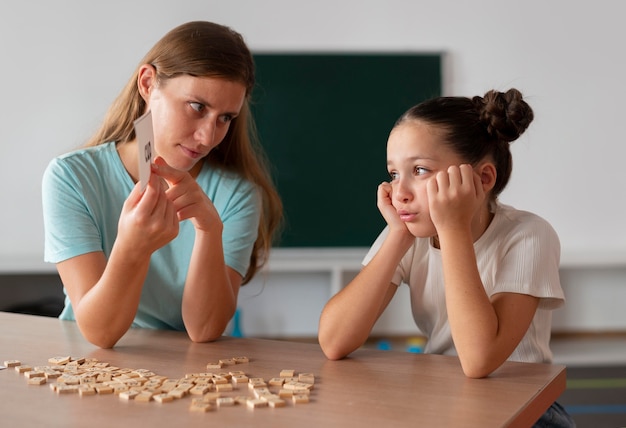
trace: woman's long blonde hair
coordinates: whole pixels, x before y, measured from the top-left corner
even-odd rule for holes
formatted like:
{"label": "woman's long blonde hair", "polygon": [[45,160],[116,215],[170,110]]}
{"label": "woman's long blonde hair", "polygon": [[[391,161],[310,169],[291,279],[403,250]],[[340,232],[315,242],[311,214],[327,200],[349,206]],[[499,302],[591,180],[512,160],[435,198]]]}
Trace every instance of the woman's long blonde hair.
{"label": "woman's long blonde hair", "polygon": [[243,279],[243,284],[247,283],[266,262],[276,233],[282,224],[282,203],[273,183],[265,154],[258,141],[256,130],[249,106],[249,101],[255,82],[253,58],[241,35],[228,27],[205,21],[193,21],[176,27],[159,40],[141,61],[131,78],[108,110],[100,127],[85,145],[94,146],[108,142],[123,144],[135,140],[134,121],[145,112],[146,104],[139,93],[137,84],[139,65],[150,64],[154,66],[160,83],[181,75],[200,77],[215,77],[243,83],[246,88],[247,97],[240,113],[232,122],[228,132],[223,141],[209,153],[205,160],[218,167],[235,172],[256,185],[261,192],[263,204],[257,238],[251,256],[250,265]]}

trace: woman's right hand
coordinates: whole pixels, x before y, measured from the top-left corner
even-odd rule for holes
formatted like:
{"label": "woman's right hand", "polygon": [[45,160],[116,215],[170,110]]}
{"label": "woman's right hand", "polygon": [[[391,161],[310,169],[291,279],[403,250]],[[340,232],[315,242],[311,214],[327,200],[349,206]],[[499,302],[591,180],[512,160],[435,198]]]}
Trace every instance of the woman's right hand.
{"label": "woman's right hand", "polygon": [[123,205],[118,224],[118,234],[108,259],[102,251],[96,251],[80,255],[58,263],[57,268],[73,307],[78,325],[85,338],[94,344],[103,348],[112,348],[131,326],[138,308],[152,253],[178,236],[179,222],[172,203],[166,196],[165,191],[167,186],[157,174],[152,174],[145,191],[141,191],[139,183],[134,187]]}
{"label": "woman's right hand", "polygon": [[141,254],[151,254],[168,243],[178,235],[179,223],[173,203],[166,197],[167,184],[156,174],[152,173],[145,190],[141,191],[139,182],[137,183],[124,203],[118,224],[117,244],[129,251]]}

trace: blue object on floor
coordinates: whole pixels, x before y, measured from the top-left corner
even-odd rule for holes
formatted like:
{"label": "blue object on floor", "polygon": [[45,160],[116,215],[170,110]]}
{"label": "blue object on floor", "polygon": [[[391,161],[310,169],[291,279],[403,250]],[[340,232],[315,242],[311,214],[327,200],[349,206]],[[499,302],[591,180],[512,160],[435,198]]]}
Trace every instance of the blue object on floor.
{"label": "blue object on floor", "polygon": [[230,336],[235,337],[244,337],[243,334],[240,324],[241,322],[241,312],[240,308],[237,308],[233,317],[233,328],[231,333]]}
{"label": "blue object on floor", "polygon": [[408,340],[407,341],[406,351],[410,353],[423,353],[425,343],[425,339],[420,337],[416,337]]}
{"label": "blue object on floor", "polygon": [[387,340],[380,340],[377,344],[377,349],[382,350],[391,350],[392,347],[390,342]]}

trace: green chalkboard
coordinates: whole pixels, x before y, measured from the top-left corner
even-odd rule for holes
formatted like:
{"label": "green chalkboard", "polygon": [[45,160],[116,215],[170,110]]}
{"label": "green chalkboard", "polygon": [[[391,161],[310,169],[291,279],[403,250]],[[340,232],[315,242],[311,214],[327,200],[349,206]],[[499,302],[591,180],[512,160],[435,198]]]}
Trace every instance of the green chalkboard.
{"label": "green chalkboard", "polygon": [[385,224],[376,206],[376,190],[379,183],[388,179],[386,168],[386,143],[389,132],[397,118],[412,105],[441,94],[441,54],[324,54],[256,53],[255,57],[257,80],[252,99],[252,108],[261,142],[269,157],[274,178],[285,207],[285,227],[277,245],[283,247],[365,247],[371,244]]}

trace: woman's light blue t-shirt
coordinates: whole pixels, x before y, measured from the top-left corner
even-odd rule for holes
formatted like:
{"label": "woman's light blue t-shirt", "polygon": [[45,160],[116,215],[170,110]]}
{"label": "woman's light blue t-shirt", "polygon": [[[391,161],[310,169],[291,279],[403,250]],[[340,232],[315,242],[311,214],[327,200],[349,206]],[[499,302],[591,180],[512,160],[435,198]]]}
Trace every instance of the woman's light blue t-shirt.
{"label": "woman's light blue t-shirt", "polygon": [[[114,142],[83,149],[60,156],[52,160],[44,173],[42,185],[45,238],[44,257],[46,262],[57,263],[85,253],[102,251],[108,259],[116,238],[118,222],[123,204],[135,184],[125,169],[118,154]],[[225,263],[243,276],[248,268],[253,245],[256,240],[261,208],[261,203],[257,189],[254,185],[235,174],[216,169],[205,163],[196,180],[213,203],[223,223],[222,237]],[[196,232],[190,220],[181,221],[178,236],[170,243],[153,253],[133,327],[184,330],[181,308],[183,290]],[[66,296],[64,309],[60,315],[60,319],[75,320],[70,300]]]}

